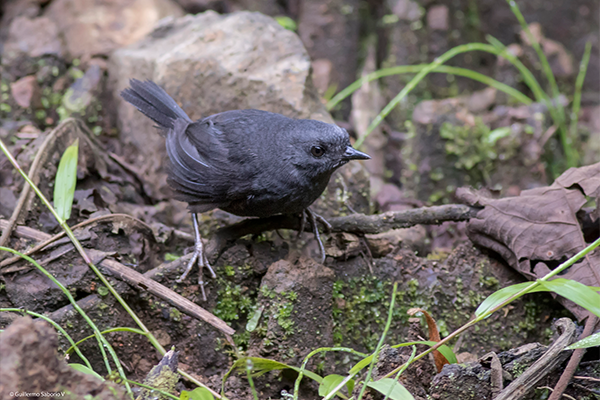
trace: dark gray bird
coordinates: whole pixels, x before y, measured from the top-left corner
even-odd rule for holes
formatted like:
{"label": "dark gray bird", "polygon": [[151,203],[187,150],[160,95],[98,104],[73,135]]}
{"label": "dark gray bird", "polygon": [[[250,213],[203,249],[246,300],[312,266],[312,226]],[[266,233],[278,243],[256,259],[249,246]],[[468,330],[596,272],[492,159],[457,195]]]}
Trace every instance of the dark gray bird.
{"label": "dark gray bird", "polygon": [[335,125],[313,120],[293,119],[274,113],[252,109],[227,111],[193,121],[161,87],[150,81],[142,82],[134,79],[120,95],[157,124],[166,140],[166,147],[170,162],[168,181],[177,199],[188,203],[192,216],[196,241],[194,254],[179,282],[184,279],[197,261],[200,267],[199,282],[205,299],[202,276],[202,266],[207,266],[214,278],[214,273],[207,260],[198,228],[197,214],[218,208],[239,216],[266,217],[278,214],[301,214],[311,219],[324,261],[324,249],[318,234],[316,219],[324,220],[313,213],[308,208],[324,191],[333,172],[351,160],[371,158],[351,146],[347,131]]}

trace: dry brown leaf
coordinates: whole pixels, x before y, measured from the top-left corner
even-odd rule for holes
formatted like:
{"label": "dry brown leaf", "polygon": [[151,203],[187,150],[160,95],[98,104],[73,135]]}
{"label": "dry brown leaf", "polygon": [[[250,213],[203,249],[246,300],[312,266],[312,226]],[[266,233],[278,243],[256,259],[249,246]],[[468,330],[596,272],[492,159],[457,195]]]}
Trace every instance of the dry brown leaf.
{"label": "dry brown leaf", "polygon": [[[497,252],[513,267],[529,279],[533,280],[544,276],[550,269],[548,264],[553,267],[584,249],[587,245],[580,227],[576,214],[587,201],[586,196],[600,199],[600,163],[578,168],[571,168],[564,173],[550,186],[523,191],[520,196],[500,199],[490,199],[463,188],[457,191],[457,196],[468,205],[485,207],[468,224],[468,236],[474,243]],[[572,279],[589,286],[600,286],[600,250],[596,250],[561,274],[561,278]],[[588,314],[584,309],[565,299],[558,298],[579,320]]]}
{"label": "dry brown leaf", "polygon": [[[426,322],[428,326],[428,333],[430,341],[439,342],[441,339],[436,323],[432,316],[426,311],[420,308],[411,308],[406,312],[413,317],[416,313],[421,312],[425,316]],[[433,355],[436,367],[437,373],[441,372],[444,365],[449,364],[448,360],[438,351],[434,349]]]}

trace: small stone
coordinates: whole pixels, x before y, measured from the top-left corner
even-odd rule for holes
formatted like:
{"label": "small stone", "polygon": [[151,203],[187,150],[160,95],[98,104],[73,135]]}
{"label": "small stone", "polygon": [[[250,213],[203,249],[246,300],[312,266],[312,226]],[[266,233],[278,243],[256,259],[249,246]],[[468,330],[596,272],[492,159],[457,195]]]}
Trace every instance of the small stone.
{"label": "small stone", "polygon": [[488,110],[495,102],[496,100],[497,89],[490,87],[479,91],[474,92],[468,99],[467,104],[468,110],[472,113],[476,113]]}
{"label": "small stone", "polygon": [[411,22],[417,21],[422,16],[422,12],[419,6],[416,2],[408,0],[397,0],[391,7],[393,13],[401,20]]}
{"label": "small stone", "polygon": [[424,227],[420,225],[417,225],[412,227],[403,229],[396,229],[378,234],[370,234],[364,235],[373,257],[378,258],[383,257],[390,253],[395,249],[401,246],[409,248],[420,252],[425,249],[425,241],[427,233]]}
{"label": "small stone", "polygon": [[449,11],[447,6],[442,5],[431,6],[427,13],[427,24],[430,29],[433,30],[447,31],[449,28]]}
{"label": "small stone", "polygon": [[172,340],[170,336],[167,332],[167,331],[163,329],[158,329],[160,330],[153,331],[152,333],[155,337],[160,345],[164,347],[165,347],[169,346],[172,342]]}
{"label": "small stone", "polygon": [[11,94],[17,104],[24,108],[29,108],[32,104],[39,107],[40,103],[40,90],[35,76],[31,75],[22,78],[10,84]]}

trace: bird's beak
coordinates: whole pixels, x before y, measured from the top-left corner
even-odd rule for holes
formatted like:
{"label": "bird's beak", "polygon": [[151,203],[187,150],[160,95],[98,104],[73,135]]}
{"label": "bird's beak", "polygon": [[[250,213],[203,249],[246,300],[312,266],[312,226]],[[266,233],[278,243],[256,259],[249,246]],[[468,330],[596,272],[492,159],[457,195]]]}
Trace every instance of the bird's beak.
{"label": "bird's beak", "polygon": [[342,157],[344,161],[357,160],[366,160],[371,158],[370,156],[364,153],[357,150],[350,146],[348,146],[345,151],[345,152]]}

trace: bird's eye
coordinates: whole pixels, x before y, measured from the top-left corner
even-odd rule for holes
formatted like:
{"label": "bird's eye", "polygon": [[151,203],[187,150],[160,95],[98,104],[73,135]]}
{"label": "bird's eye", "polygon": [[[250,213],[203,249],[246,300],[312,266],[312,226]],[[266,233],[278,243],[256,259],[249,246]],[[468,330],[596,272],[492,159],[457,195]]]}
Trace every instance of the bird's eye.
{"label": "bird's eye", "polygon": [[313,146],[311,149],[311,154],[316,157],[321,157],[325,153],[325,149],[323,147],[317,146]]}

